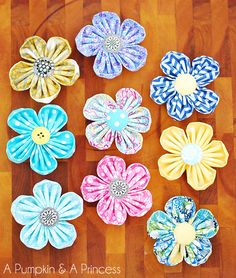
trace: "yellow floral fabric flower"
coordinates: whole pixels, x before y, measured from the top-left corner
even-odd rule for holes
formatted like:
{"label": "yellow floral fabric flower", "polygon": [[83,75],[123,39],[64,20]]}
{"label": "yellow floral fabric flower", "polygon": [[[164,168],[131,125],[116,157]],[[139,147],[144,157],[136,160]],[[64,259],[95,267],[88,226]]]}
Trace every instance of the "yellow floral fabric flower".
{"label": "yellow floral fabric flower", "polygon": [[213,130],[211,126],[207,124],[199,122],[192,122],[186,127],[186,134],[183,129],[173,126],[164,130],[161,136],[160,141],[163,148],[169,152],[169,154],[165,154],[159,158],[158,163],[160,174],[168,180],[177,180],[186,170],[188,184],[196,190],[203,190],[213,184],[216,176],[216,170],[211,167],[224,167],[227,163],[229,154],[223,142],[216,140],[211,141],[213,134]]}
{"label": "yellow floral fabric flower", "polygon": [[46,42],[41,38],[37,36],[33,36],[26,39],[20,49],[20,54],[23,59],[27,60],[27,62],[21,61],[12,66],[9,73],[10,82],[13,89],[19,91],[30,90],[30,94],[31,98],[38,102],[45,103],[49,103],[58,96],[62,85],[70,86],[73,85],[78,78],[80,73],[78,64],[72,59],[67,59],[71,53],[71,48],[68,41],[60,37],[52,37]]}

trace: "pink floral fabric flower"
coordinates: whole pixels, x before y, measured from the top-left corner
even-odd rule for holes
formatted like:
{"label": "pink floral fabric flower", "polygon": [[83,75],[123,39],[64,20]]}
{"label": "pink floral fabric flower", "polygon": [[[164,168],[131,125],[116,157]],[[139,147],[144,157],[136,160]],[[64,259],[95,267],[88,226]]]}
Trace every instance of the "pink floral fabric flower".
{"label": "pink floral fabric flower", "polygon": [[127,215],[140,217],[146,214],[152,208],[152,195],[150,191],[146,189],[146,187],[150,179],[150,174],[148,170],[144,165],[137,163],[132,164],[126,169],[125,161],[121,158],[114,156],[106,156],[98,162],[97,171],[98,176],[89,175],[84,178],[81,187],[81,191],[84,199],[88,202],[94,202],[99,201],[97,205],[97,212],[100,218],[107,224],[121,225],[126,221]]}

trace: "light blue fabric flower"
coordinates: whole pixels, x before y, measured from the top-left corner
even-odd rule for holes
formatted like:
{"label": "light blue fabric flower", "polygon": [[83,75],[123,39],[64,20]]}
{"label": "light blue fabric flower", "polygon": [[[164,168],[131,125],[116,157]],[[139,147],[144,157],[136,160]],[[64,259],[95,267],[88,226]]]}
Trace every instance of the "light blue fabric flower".
{"label": "light blue fabric flower", "polygon": [[209,210],[205,209],[201,209],[196,212],[196,207],[194,202],[191,198],[182,196],[176,196],[167,201],[165,208],[165,212],[157,211],[152,214],[147,223],[147,231],[150,237],[156,240],[154,247],[154,253],[160,263],[170,266],[176,265],[184,260],[187,263],[193,266],[197,266],[206,262],[212,252],[212,246],[209,239],[215,236],[219,228],[217,221]]}
{"label": "light blue fabric flower", "polygon": [[131,19],[125,19],[122,24],[118,15],[112,12],[105,11],[99,13],[94,16],[92,21],[93,25],[87,25],[81,29],[75,40],[78,51],[87,57],[96,56],[93,68],[95,73],[100,77],[111,79],[121,74],[122,70],[122,65],[127,69],[131,71],[136,71],[143,67],[146,61],[147,53],[147,49],[139,45],[144,39],[146,34],[144,28],[137,22]]}
{"label": "light blue fabric flower", "polygon": [[15,137],[8,141],[6,151],[9,159],[15,163],[21,163],[30,158],[30,165],[32,169],[39,174],[46,175],[54,171],[57,167],[57,159],[63,159],[71,157],[75,150],[75,137],[71,132],[67,131],[58,132],[62,127],[66,125],[68,119],[65,111],[60,106],[54,105],[46,105],[40,109],[38,116],[32,108],[21,108],[13,111],[8,118],[8,126],[21,135]]}
{"label": "light blue fabric flower", "polygon": [[11,208],[12,215],[19,224],[24,225],[20,233],[20,239],[27,247],[38,250],[46,246],[49,240],[51,245],[58,249],[66,248],[73,244],[77,236],[75,228],[72,224],[68,223],[67,220],[71,220],[80,216],[83,212],[83,200],[80,196],[73,192],[66,193],[61,196],[62,189],[59,183],[48,180],[44,180],[34,185],[33,192],[34,196],[21,195],[13,201]]}
{"label": "light blue fabric flower", "polygon": [[161,69],[168,77],[160,76],[153,79],[150,88],[151,91],[150,96],[156,103],[161,104],[166,103],[167,113],[173,118],[179,121],[183,120],[191,116],[195,108],[199,113],[206,114],[212,113],[216,107],[219,101],[219,96],[213,91],[205,87],[219,76],[219,65],[217,61],[207,56],[201,56],[194,59],[191,66],[190,59],[182,53],[170,51],[163,58],[160,65]]}

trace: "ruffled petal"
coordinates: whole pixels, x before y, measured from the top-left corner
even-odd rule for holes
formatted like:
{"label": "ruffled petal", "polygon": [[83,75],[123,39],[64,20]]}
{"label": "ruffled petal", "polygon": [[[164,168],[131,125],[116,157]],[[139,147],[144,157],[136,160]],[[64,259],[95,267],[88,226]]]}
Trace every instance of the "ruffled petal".
{"label": "ruffled petal", "polygon": [[139,163],[134,163],[130,165],[129,165],[126,171],[126,177],[125,179],[129,186],[129,190],[130,192],[134,192],[142,190],[146,188],[150,180],[150,173],[148,169],[143,165]]}
{"label": "ruffled petal", "polygon": [[103,150],[110,148],[114,140],[115,133],[109,128],[106,122],[93,122],[86,127],[86,132],[85,130],[86,138],[87,138],[90,145],[98,149]]}
{"label": "ruffled petal", "polygon": [[57,208],[56,206],[57,213],[58,211],[60,221],[65,220],[72,220],[82,215],[83,211],[83,200],[80,196],[73,192],[68,192],[64,194],[63,194],[60,199]]}
{"label": "ruffled petal", "polygon": [[217,221],[213,215],[209,210],[205,209],[200,209],[196,214],[192,223],[193,227],[194,226],[196,233],[196,237],[205,237],[210,238],[214,237],[217,233],[219,229],[219,226]]}
{"label": "ruffled petal", "polygon": [[186,254],[184,256],[184,260],[189,264],[192,266],[197,266],[202,264],[206,262],[211,254],[212,252],[212,246],[210,241],[206,238],[199,238],[197,239],[196,239],[191,243],[185,247]]}
{"label": "ruffled petal", "polygon": [[134,112],[140,106],[142,102],[142,96],[135,90],[131,88],[121,88],[116,94],[116,102],[119,107],[119,108],[124,110],[128,113]]}
{"label": "ruffled petal", "polygon": [[115,55],[117,54],[110,53],[106,51],[101,49],[98,53],[95,59],[93,67],[94,71],[95,72],[97,76],[109,79],[115,78],[117,76],[121,74],[122,70],[122,65],[119,56]]}
{"label": "ruffled petal", "polygon": [[190,61],[189,57],[182,53],[173,51],[169,51],[171,52],[166,53],[164,57],[162,58],[160,66],[163,72],[168,76],[175,78],[180,74],[184,74],[189,73],[191,68]]}
{"label": "ruffled petal", "polygon": [[160,175],[164,177],[169,180],[175,180],[181,177],[184,172],[186,168],[185,163],[184,165],[183,161],[179,155],[171,154],[165,154],[160,157],[158,161],[158,165],[160,173]]}
{"label": "ruffled petal", "polygon": [[184,145],[188,143],[187,138],[183,129],[173,126],[171,126],[163,131],[160,138],[160,142],[163,148],[171,153],[179,155]]}
{"label": "ruffled petal", "polygon": [[147,132],[150,128],[151,124],[151,115],[150,110],[144,107],[138,107],[135,111],[130,113],[129,116],[129,120],[127,126],[130,130],[138,132],[143,133]]}
{"label": "ruffled petal", "polygon": [[45,52],[46,42],[41,38],[37,36],[34,36],[27,38],[23,44],[20,49],[20,53],[21,57],[29,61],[33,62],[37,59],[45,56]]}
{"label": "ruffled petal", "polygon": [[57,65],[57,64],[62,62],[70,56],[71,52],[71,48],[68,41],[66,39],[59,37],[51,37],[47,42],[45,52],[45,56],[50,59]]}
{"label": "ruffled petal", "polygon": [[131,19],[125,19],[121,25],[120,30],[120,35],[127,45],[132,45],[141,43],[144,39],[146,35],[145,30],[140,24],[135,21]]}
{"label": "ruffled petal", "polygon": [[43,209],[43,208],[39,202],[32,196],[26,196],[22,195],[20,196],[14,200],[11,206],[11,212],[13,216],[16,221],[17,222],[22,225],[28,225],[34,223],[37,219],[39,215],[39,214]]}
{"label": "ruffled petal", "polygon": [[110,196],[106,196],[99,201],[97,207],[97,212],[99,216],[106,224],[121,225],[126,221],[127,215],[126,209],[124,205],[123,207],[121,200],[115,198]]}
{"label": "ruffled petal", "polygon": [[48,237],[50,244],[54,247],[58,249],[61,249],[72,246],[77,237],[77,234],[75,228],[72,224],[68,223],[65,221],[58,221],[60,222],[56,225],[52,227],[48,230]]}
{"label": "ruffled petal", "polygon": [[186,133],[188,138],[189,143],[195,144],[199,145],[203,150],[209,143],[213,135],[213,130],[212,126],[202,122],[191,122],[193,123],[189,123],[186,129]]}
{"label": "ruffled petal", "polygon": [[9,76],[11,85],[14,90],[19,91],[23,91],[29,89],[31,86],[32,80],[34,76],[33,64],[21,61],[12,66],[9,72]]}
{"label": "ruffled petal", "polygon": [[91,25],[86,25],[86,26],[82,28],[78,34],[75,39],[77,50],[85,56],[88,57],[97,55],[98,51],[101,49],[105,34],[104,34],[98,29]]}
{"label": "ruffled petal", "polygon": [[126,174],[126,166],[125,162],[122,158],[114,156],[105,156],[104,158],[100,160],[97,166],[97,173],[100,178],[107,183],[109,183],[114,180],[118,179],[125,180]]}
{"label": "ruffled petal", "polygon": [[[84,200],[85,200],[88,202],[95,202],[99,200],[103,197],[107,195],[109,192],[109,188],[108,183],[97,177],[92,175],[88,175],[83,179],[81,187],[81,192],[83,196]],[[104,174],[105,176],[105,171]]]}
{"label": "ruffled petal", "polygon": [[120,50],[117,54],[118,55],[123,66],[128,70],[133,71],[137,71],[142,67],[145,65],[147,57],[147,49],[139,45],[132,45],[134,46],[125,47]]}
{"label": "ruffled petal", "polygon": [[48,129],[50,131],[51,135],[53,135],[59,131],[60,129],[66,125],[68,118],[66,113],[60,106],[56,105],[46,105],[41,108],[38,114],[39,119],[42,125]]}
{"label": "ruffled petal", "polygon": [[86,118],[93,121],[104,120],[106,117],[108,113],[117,108],[117,106],[115,102],[109,95],[105,94],[97,94],[87,99],[83,111],[83,113],[85,117]]}
{"label": "ruffled petal", "polygon": [[161,104],[168,102],[166,101],[173,98],[177,93],[175,89],[174,82],[171,78],[159,76],[152,80],[150,87],[150,96],[156,103]]}
{"label": "ruffled petal", "polygon": [[75,151],[75,138],[73,134],[71,132],[67,131],[62,131],[64,132],[58,132],[54,134],[54,135],[50,137],[50,141],[45,145],[45,149],[48,150],[49,148],[49,152],[52,153],[55,158],[59,159],[68,158],[72,156]]}
{"label": "ruffled petal", "polygon": [[143,138],[141,134],[137,132],[132,131],[131,129],[126,128],[120,132],[117,132],[115,136],[115,141],[117,148],[121,153],[128,154],[133,154],[139,151],[142,147],[143,142]]}
{"label": "ruffled petal", "polygon": [[106,11],[98,13],[95,15],[94,16],[92,22],[95,27],[102,33],[105,35],[112,34],[119,34],[120,28],[120,20],[119,16],[115,13]]}
{"label": "ruffled petal", "polygon": [[196,207],[194,201],[190,197],[180,196],[176,196],[168,200],[165,206],[165,210],[166,212],[172,219],[178,223],[189,222],[194,216],[196,211]]}
{"label": "ruffled petal", "polygon": [[30,135],[35,128],[41,124],[36,113],[33,109],[29,108],[21,108],[19,109],[13,110],[8,117],[7,123],[9,127],[19,134],[26,134]]}
{"label": "ruffled petal", "polygon": [[205,86],[207,85],[217,78],[220,72],[219,65],[219,63],[212,58],[207,56],[202,56],[195,58],[192,62],[192,73],[191,73],[195,78],[199,86]]}
{"label": "ruffled petal", "polygon": [[35,222],[29,225],[24,226],[21,231],[20,234],[20,240],[29,248],[39,250],[46,246],[48,242],[48,231],[47,227],[44,226],[38,221]]}

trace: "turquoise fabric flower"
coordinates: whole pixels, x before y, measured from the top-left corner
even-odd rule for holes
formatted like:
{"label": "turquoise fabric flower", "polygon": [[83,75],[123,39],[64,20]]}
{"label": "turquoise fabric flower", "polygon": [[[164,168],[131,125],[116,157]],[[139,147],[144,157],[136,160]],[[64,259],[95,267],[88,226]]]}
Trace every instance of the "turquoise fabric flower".
{"label": "turquoise fabric flower", "polygon": [[149,236],[156,240],[154,247],[154,253],[160,263],[170,266],[176,265],[184,260],[187,263],[193,266],[197,266],[206,262],[212,252],[212,246],[209,239],[215,236],[219,228],[217,221],[209,210],[205,209],[201,209],[196,212],[196,207],[194,202],[191,198],[182,196],[177,196],[172,198],[166,203],[164,212],[158,210],[152,214],[147,223],[147,229]]}
{"label": "turquoise fabric flower", "polygon": [[32,108],[22,108],[12,111],[8,118],[8,126],[21,135],[15,137],[8,141],[6,151],[8,158],[15,163],[21,163],[30,158],[30,167],[39,174],[46,175],[54,171],[57,167],[57,159],[63,159],[71,157],[75,150],[75,137],[71,132],[67,131],[59,132],[63,126],[65,126],[68,120],[66,112],[59,106],[55,105],[46,105],[40,109],[38,116]]}
{"label": "turquoise fabric flower", "polygon": [[77,236],[75,228],[72,224],[68,223],[67,220],[71,220],[80,216],[83,212],[83,200],[80,196],[73,192],[66,193],[61,196],[62,189],[59,183],[48,180],[44,180],[34,185],[33,192],[34,196],[21,195],[13,201],[11,209],[12,215],[19,224],[24,225],[20,233],[20,239],[27,247],[38,250],[46,246],[49,240],[51,245],[58,249],[66,248],[73,244]]}

